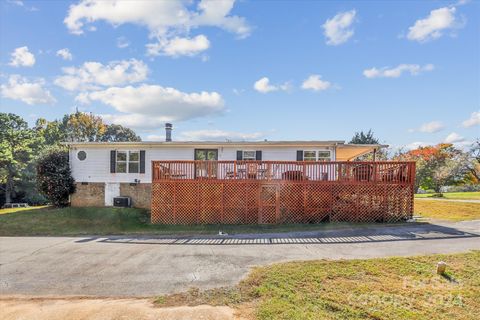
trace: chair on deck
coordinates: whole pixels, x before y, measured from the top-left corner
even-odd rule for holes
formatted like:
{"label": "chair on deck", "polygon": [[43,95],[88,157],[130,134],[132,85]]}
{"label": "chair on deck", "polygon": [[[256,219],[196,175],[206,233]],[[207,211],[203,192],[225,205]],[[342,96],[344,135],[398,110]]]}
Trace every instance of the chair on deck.
{"label": "chair on deck", "polygon": [[180,170],[173,170],[169,167],[163,165],[159,165],[160,169],[159,174],[159,178],[162,179],[173,179],[186,177],[186,174]]}
{"label": "chair on deck", "polygon": [[353,168],[353,173],[355,182],[356,181],[370,181],[372,180],[373,170],[373,166],[369,164],[359,164]]}
{"label": "chair on deck", "polygon": [[389,168],[383,171],[381,177],[383,182],[406,182],[408,178],[407,165],[403,164],[401,165]]}

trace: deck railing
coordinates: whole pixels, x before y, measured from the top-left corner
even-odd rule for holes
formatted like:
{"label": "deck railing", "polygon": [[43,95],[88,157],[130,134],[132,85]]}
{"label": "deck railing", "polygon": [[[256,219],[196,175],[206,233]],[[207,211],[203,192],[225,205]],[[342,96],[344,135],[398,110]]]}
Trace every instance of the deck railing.
{"label": "deck railing", "polygon": [[407,184],[413,183],[415,172],[415,162],[380,161],[372,162],[325,162],[303,161],[195,161],[168,160],[164,161],[152,161],[152,176],[153,182],[172,180],[241,180],[250,181],[254,180],[303,182],[310,181],[358,183],[380,184],[384,183]]}
{"label": "deck railing", "polygon": [[403,221],[412,217],[415,168],[415,162],[334,162],[282,161],[153,161],[153,168],[151,219],[153,223],[176,224],[216,224],[221,223],[234,224],[271,223],[313,223],[329,221],[368,222],[388,222]]}

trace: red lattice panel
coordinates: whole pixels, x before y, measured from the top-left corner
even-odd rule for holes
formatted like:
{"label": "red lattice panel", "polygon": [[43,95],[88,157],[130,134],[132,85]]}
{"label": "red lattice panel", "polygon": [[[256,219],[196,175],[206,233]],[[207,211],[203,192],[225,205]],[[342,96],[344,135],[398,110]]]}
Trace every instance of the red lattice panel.
{"label": "red lattice panel", "polygon": [[380,179],[369,181],[368,176],[353,181],[293,180],[225,179],[158,179],[152,183],[152,223],[171,224],[239,224],[278,223],[300,223],[339,222],[394,222],[411,218],[413,210],[413,187],[414,175],[410,176],[408,184],[395,178],[385,180],[388,175],[382,175]]}

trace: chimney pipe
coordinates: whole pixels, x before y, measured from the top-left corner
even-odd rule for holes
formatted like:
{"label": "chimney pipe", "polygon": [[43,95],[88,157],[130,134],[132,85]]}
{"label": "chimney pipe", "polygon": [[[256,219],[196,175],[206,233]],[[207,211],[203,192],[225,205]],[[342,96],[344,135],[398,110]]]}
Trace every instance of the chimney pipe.
{"label": "chimney pipe", "polygon": [[173,127],[171,123],[165,123],[166,138],[165,139],[166,142],[171,142],[172,140],[171,131],[172,133],[172,127]]}

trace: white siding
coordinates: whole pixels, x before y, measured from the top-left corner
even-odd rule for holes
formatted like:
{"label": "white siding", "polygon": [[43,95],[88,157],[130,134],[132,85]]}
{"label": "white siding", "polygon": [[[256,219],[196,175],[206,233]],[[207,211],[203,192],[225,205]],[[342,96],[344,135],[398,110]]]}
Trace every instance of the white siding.
{"label": "white siding", "polygon": [[[110,151],[114,149],[107,147],[87,147],[72,147],[70,151],[70,163],[74,179],[78,182],[134,182],[136,178],[142,183],[151,183],[151,161],[156,160],[194,160],[194,147],[149,147],[143,146],[136,148],[117,148],[118,151],[129,151],[145,150],[145,174],[135,173],[110,173]],[[327,148],[325,147],[271,147],[265,146],[253,148],[239,147],[227,146],[229,147],[219,147],[219,160],[236,160],[236,154],[237,150],[262,150],[262,160],[295,161],[297,150],[332,150],[332,161],[335,161],[335,151],[334,147]],[[77,153],[82,150],[85,151],[87,155],[86,159],[82,161],[78,160]]]}

